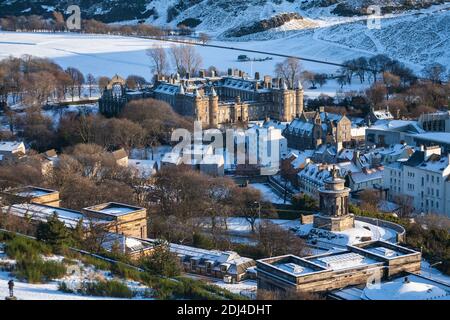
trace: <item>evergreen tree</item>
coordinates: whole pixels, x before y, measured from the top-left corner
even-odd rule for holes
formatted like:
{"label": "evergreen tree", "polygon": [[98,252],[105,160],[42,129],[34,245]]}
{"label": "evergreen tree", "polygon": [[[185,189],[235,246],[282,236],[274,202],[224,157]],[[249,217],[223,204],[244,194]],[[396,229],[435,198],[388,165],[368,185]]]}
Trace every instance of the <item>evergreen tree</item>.
{"label": "evergreen tree", "polygon": [[170,251],[169,243],[162,241],[155,244],[155,248],[153,253],[149,256],[141,258],[141,267],[147,271],[152,274],[170,277],[178,276],[181,271],[181,266],[178,257]]}
{"label": "evergreen tree", "polygon": [[77,224],[75,228],[72,232],[72,237],[74,244],[80,247],[82,246],[85,235],[85,230],[83,226],[84,225],[84,221],[85,220],[81,219],[77,222]]}
{"label": "evergreen tree", "polygon": [[38,240],[46,242],[54,247],[58,252],[64,245],[70,245],[72,241],[71,234],[62,221],[60,221],[56,212],[54,212],[47,220],[47,222],[41,222],[38,226],[36,231]]}

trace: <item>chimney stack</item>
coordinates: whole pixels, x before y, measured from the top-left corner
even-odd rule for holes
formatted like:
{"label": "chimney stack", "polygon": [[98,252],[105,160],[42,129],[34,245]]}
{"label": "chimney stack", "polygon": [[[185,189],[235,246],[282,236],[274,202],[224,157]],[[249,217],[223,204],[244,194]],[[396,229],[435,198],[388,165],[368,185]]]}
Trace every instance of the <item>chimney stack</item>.
{"label": "chimney stack", "polygon": [[271,88],[272,80],[270,76],[266,75],[264,77],[264,87],[265,89],[269,89]]}
{"label": "chimney stack", "polygon": [[260,73],[259,72],[255,72],[254,80],[255,79],[256,80],[260,80]]}

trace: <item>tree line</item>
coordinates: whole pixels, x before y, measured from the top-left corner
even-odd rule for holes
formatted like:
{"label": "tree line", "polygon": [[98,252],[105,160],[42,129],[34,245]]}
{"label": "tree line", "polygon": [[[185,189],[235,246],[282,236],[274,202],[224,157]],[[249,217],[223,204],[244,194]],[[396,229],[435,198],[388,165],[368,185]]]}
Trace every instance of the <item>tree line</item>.
{"label": "tree line", "polygon": [[[0,18],[0,29],[7,31],[43,31],[56,32],[69,31],[67,27],[64,15],[60,12],[56,11],[52,13],[52,18],[48,19],[38,15],[20,16],[9,16]],[[144,36],[150,36],[157,37],[165,35],[167,32],[160,28],[146,24],[129,25],[115,24],[108,24],[92,19],[82,19],[80,25],[81,29],[77,31],[86,33],[101,34],[127,35]]]}

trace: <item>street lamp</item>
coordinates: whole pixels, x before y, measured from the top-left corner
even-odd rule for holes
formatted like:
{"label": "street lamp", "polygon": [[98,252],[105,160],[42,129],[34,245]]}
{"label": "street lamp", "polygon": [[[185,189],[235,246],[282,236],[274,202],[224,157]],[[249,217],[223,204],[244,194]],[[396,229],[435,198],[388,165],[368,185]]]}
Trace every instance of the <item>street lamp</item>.
{"label": "street lamp", "polygon": [[258,214],[259,220],[261,223],[261,205],[259,201],[255,201],[254,204],[257,205],[258,209]]}
{"label": "street lamp", "polygon": [[429,269],[429,277],[431,278],[432,267],[438,265],[442,264],[444,262],[440,261],[433,264],[430,264]]}

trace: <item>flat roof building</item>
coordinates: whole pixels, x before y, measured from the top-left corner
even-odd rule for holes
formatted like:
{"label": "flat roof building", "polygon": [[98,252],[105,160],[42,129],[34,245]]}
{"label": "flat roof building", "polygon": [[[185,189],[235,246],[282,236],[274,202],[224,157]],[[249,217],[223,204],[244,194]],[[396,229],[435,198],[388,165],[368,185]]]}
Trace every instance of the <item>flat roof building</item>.
{"label": "flat roof building", "polygon": [[138,207],[126,204],[111,202],[102,204],[82,209],[86,216],[105,220],[113,222],[110,231],[117,233],[133,237],[147,238],[147,213],[145,208]]}
{"label": "flat roof building", "polygon": [[26,186],[8,190],[2,193],[5,197],[9,198],[10,202],[26,202],[40,204],[44,204],[57,207],[60,205],[59,192],[55,190],[38,187],[32,186]]}
{"label": "flat roof building", "polygon": [[373,241],[347,246],[347,251],[329,253],[302,258],[292,255],[288,255],[257,260],[257,269],[258,289],[271,291],[294,292],[327,292],[351,286],[364,284],[375,279],[389,279],[404,272],[419,273],[420,269],[421,253],[390,243],[382,241]]}

